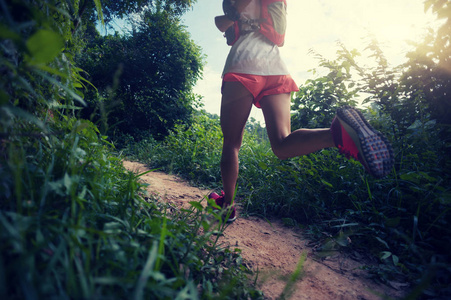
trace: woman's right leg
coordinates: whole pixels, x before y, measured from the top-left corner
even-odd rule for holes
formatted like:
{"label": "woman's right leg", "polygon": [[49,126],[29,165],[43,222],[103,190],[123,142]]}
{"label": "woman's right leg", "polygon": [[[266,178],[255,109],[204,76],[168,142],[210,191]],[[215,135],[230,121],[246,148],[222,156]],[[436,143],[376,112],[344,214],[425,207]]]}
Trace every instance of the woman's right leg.
{"label": "woman's right leg", "polygon": [[278,94],[263,97],[260,102],[265,119],[266,127],[273,151],[278,158],[283,159],[304,155],[326,148],[335,146],[330,129],[329,128],[307,129],[301,129],[291,132],[291,110],[291,101],[290,94]]}
{"label": "woman's right leg", "polygon": [[229,206],[232,202],[238,176],[239,165],[238,156],[239,150],[241,146],[245,126],[253,104],[253,96],[240,82],[224,82],[222,92],[221,111],[220,116],[223,135],[223,145],[221,161],[221,172],[225,197],[223,202]]}

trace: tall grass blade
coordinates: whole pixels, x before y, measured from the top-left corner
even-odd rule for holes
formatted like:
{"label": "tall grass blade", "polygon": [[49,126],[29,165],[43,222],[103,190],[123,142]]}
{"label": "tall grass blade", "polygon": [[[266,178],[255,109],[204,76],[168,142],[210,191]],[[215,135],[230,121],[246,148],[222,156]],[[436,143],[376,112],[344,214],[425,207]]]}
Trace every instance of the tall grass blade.
{"label": "tall grass blade", "polygon": [[307,253],[305,250],[301,255],[298,262],[295,270],[291,275],[288,280],[287,284],[286,284],[282,293],[280,297],[280,299],[289,299],[292,295],[295,283],[300,279],[303,274],[304,263],[305,263],[307,257]]}
{"label": "tall grass blade", "polygon": [[143,299],[144,293],[144,289],[149,278],[154,271],[154,267],[156,264],[158,253],[158,248],[157,241],[154,241],[152,247],[149,252],[147,260],[141,273],[134,291],[132,298],[134,300],[139,300]]}

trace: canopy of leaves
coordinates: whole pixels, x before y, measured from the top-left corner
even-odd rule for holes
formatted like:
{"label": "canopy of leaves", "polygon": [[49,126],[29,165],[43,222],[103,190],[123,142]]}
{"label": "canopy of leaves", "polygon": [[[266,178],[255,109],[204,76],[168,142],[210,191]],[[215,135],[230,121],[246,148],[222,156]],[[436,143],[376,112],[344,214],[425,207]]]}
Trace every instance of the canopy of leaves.
{"label": "canopy of leaves", "polygon": [[[159,11],[164,11],[168,12],[172,15],[181,15],[197,1],[195,0],[102,0],[102,10],[104,15],[107,20],[109,20],[114,17],[120,18],[124,18],[128,15],[135,13],[140,13],[144,9],[156,8]],[[80,1],[87,4],[84,5],[88,5],[94,1],[85,0],[87,1]]]}
{"label": "canopy of leaves", "polygon": [[84,23],[86,24],[93,23],[101,15],[107,24],[108,23],[117,18],[122,19],[129,17],[131,15],[140,13],[144,10],[165,11],[173,16],[180,16],[197,1],[195,0],[101,0],[81,0],[77,1],[69,2],[74,22],[74,29],[78,28],[80,24]]}
{"label": "canopy of leaves", "polygon": [[[102,106],[107,111],[108,126],[138,137],[140,132],[150,132],[154,137],[163,136],[178,122],[189,122],[195,100],[192,89],[202,71],[202,57],[200,48],[191,40],[189,35],[176,18],[172,18],[168,13],[146,11],[137,23],[130,35],[98,36],[89,42],[84,52],[77,59],[81,66],[89,75],[89,79],[98,90],[90,90],[92,96],[88,108],[84,112],[84,116],[89,117],[98,108]],[[98,91],[100,98],[94,95]]]}

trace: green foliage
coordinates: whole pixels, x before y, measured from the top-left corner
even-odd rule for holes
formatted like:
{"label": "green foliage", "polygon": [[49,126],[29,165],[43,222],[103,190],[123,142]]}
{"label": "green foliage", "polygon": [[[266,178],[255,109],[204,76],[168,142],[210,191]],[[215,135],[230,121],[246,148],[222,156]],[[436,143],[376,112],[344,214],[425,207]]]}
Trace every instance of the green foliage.
{"label": "green foliage", "polygon": [[165,11],[174,16],[180,16],[190,8],[197,0],[123,0],[119,1],[115,0],[77,0],[75,1],[67,1],[67,9],[72,17],[72,32],[75,32],[84,26],[93,27],[94,23],[98,18],[101,22],[102,26],[106,25],[108,26],[116,19],[123,19],[132,15],[140,13],[143,9],[150,9],[153,11]]}
{"label": "green foliage", "polygon": [[[258,298],[260,294],[247,285],[249,271],[243,265],[239,252],[230,250],[219,245],[213,233],[217,230],[211,217],[212,212],[193,204],[193,209],[178,211],[159,204],[158,199],[143,197],[144,190],[134,174],[125,172],[120,158],[107,154],[111,151],[107,142],[98,136],[99,132],[91,122],[66,118],[61,122],[56,122],[53,129],[61,134],[46,135],[41,139],[16,139],[7,141],[4,145],[7,156],[1,159],[1,184],[3,188],[0,214],[2,259],[3,297],[17,298],[30,297],[41,298],[62,297],[90,299],[100,297],[120,299],[132,296],[136,299],[173,299],[178,297],[211,299],[221,295],[225,299],[248,298]],[[230,283],[233,287],[223,285],[222,281]]]}
{"label": "green foliage", "polygon": [[[0,67],[2,74],[0,79],[1,129],[2,134],[6,136],[10,134],[9,129],[14,123],[15,118],[25,118],[39,126],[41,130],[46,130],[41,117],[51,113],[51,110],[60,110],[66,113],[75,109],[75,105],[84,104],[81,92],[76,89],[85,83],[79,73],[79,69],[74,66],[71,58],[73,53],[65,46],[70,43],[74,45],[74,51],[77,47],[77,39],[66,39],[70,34],[71,28],[67,19],[71,15],[64,9],[68,9],[68,4],[56,9],[53,1],[43,1],[39,4],[26,1],[14,1],[7,4],[2,5],[2,13],[0,17],[1,37],[1,47]],[[35,22],[29,22],[31,17]]]}
{"label": "green foliage", "polygon": [[302,278],[304,274],[304,270],[303,270],[305,262],[307,258],[307,252],[303,252],[301,255],[295,270],[290,276],[287,281],[287,283],[280,297],[280,299],[289,299],[292,297],[295,287],[295,283]]}
{"label": "green foliage", "polygon": [[[135,13],[139,13],[146,8],[150,8],[154,10],[163,11],[168,11],[171,15],[178,16],[182,14],[191,7],[192,7],[197,0],[128,0],[124,1],[106,0],[101,1],[102,5],[102,10],[104,14],[107,21],[109,21],[116,17],[119,18],[123,18],[131,14]],[[89,1],[83,1],[86,6],[89,7],[92,5]]]}
{"label": "green foliage", "polygon": [[[0,67],[0,134],[0,299],[126,299],[215,299],[219,297],[226,299],[260,299],[262,295],[248,284],[251,273],[244,265],[239,250],[231,250],[218,244],[217,233],[225,229],[223,223],[218,229],[211,216],[218,218],[210,209],[204,209],[200,203],[192,203],[192,209],[177,210],[163,205],[155,197],[147,198],[137,175],[124,170],[121,157],[113,154],[115,150],[92,122],[75,118],[78,105],[84,105],[83,94],[78,90],[90,84],[78,74],[82,71],[74,63],[72,55],[84,46],[78,38],[79,15],[87,1],[11,1],[7,3],[0,0],[0,42],[1,46]],[[100,0],[90,1],[100,12]]]}
{"label": "green foliage", "polygon": [[149,138],[137,143],[129,142],[123,143],[129,145],[127,148],[123,149],[125,154],[133,157],[154,167],[161,168],[166,171],[175,173],[181,175],[197,184],[210,185],[215,185],[221,180],[219,167],[222,145],[222,135],[218,118],[211,119],[205,112],[199,112],[194,117],[194,121],[190,126],[184,125],[177,125],[175,129],[168,135],[162,143],[157,143],[154,139]]}
{"label": "green foliage", "polygon": [[96,88],[91,88],[89,92],[91,99],[88,103],[88,107],[81,113],[86,118],[91,118],[96,122],[102,122],[102,127],[110,136],[117,132],[134,136],[138,140],[149,132],[156,138],[161,139],[178,123],[190,123],[193,106],[197,104],[197,100],[192,92],[192,88],[200,76],[202,68],[202,61],[199,47],[195,45],[179,21],[166,12],[150,12],[149,10],[141,14],[141,18],[135,25],[130,35],[122,36],[116,35],[102,37],[98,36],[88,42],[87,49],[77,56],[77,60],[82,68],[89,74],[89,79]]}
{"label": "green foliage", "polygon": [[[355,105],[358,90],[355,86],[355,82],[351,80],[351,64],[348,60],[352,60],[359,54],[355,51],[349,52],[344,48],[338,52],[340,57],[334,61],[330,61],[318,54],[314,54],[319,61],[319,66],[326,69],[329,74],[313,79],[307,80],[305,84],[301,86],[292,101],[292,109],[294,112],[292,116],[291,122],[293,129],[306,128],[329,127],[337,108],[344,105]],[[317,73],[316,69],[312,70],[313,76]]]}

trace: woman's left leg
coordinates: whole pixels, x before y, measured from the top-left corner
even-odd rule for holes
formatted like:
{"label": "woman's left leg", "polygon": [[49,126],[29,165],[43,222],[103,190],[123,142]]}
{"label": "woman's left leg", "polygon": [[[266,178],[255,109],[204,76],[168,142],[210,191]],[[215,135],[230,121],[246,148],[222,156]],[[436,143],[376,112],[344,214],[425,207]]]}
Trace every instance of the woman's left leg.
{"label": "woman's left leg", "polygon": [[221,161],[221,172],[223,184],[224,198],[225,205],[230,205],[232,202],[238,176],[239,165],[238,156],[242,141],[245,124],[252,108],[253,96],[240,82],[224,82],[222,95],[221,108],[221,114],[220,118],[223,135],[223,145]]}

